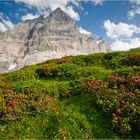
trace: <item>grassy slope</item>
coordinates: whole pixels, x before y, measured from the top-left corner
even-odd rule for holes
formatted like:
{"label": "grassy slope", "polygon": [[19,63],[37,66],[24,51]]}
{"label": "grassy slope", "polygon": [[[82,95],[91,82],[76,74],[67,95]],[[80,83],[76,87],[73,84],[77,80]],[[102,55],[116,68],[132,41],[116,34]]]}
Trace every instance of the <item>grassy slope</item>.
{"label": "grassy slope", "polygon": [[[57,101],[54,106],[58,108],[56,112],[46,111],[41,114],[37,114],[34,116],[27,117],[23,117],[22,120],[14,122],[8,122],[8,132],[6,138],[37,138],[41,139],[45,138],[54,139],[52,138],[61,139],[82,139],[105,138],[118,138],[118,136],[111,131],[109,119],[103,116],[101,112],[95,108],[92,107],[92,101],[88,100],[81,96],[76,96],[78,97],[72,97],[68,99],[64,99],[63,101]],[[1,137],[2,139],[2,135],[5,139],[5,134],[1,131]]]}
{"label": "grassy slope", "polygon": [[[0,80],[8,82],[11,84],[14,91],[24,94],[24,88],[28,87],[35,90],[33,91],[37,94],[41,92],[45,92],[49,96],[57,98],[54,102],[52,106],[58,109],[54,112],[50,110],[45,110],[42,112],[30,115],[26,115],[18,120],[14,121],[1,121],[0,138],[47,138],[54,139],[52,138],[61,139],[70,139],[101,138],[114,138],[118,139],[123,138],[113,131],[111,127],[111,118],[104,116],[103,112],[98,108],[94,107],[94,102],[90,99],[88,99],[81,95],[65,96],[65,95],[69,94],[69,83],[75,79],[87,78],[100,79],[105,79],[120,69],[120,70],[129,68],[118,64],[119,60],[131,54],[134,54],[140,52],[139,48],[138,50],[134,50],[125,53],[123,52],[118,53],[119,55],[113,60],[108,60],[103,63],[105,54],[99,54],[84,56],[68,57],[69,61],[64,63],[72,64],[76,65],[77,72],[73,69],[68,70],[73,74],[68,79],[64,72],[63,75],[59,74],[53,77],[54,76],[39,77],[35,70],[43,67],[48,67],[48,63],[50,63],[54,66],[60,66],[64,64],[58,60],[54,60],[34,66],[27,67],[17,71],[7,74],[3,74],[0,76]],[[115,66],[113,68],[107,65],[110,61],[111,66]],[[60,98],[60,94],[63,97],[65,98]],[[127,136],[127,138],[131,138],[131,136]],[[60,61],[65,61],[64,59]]]}

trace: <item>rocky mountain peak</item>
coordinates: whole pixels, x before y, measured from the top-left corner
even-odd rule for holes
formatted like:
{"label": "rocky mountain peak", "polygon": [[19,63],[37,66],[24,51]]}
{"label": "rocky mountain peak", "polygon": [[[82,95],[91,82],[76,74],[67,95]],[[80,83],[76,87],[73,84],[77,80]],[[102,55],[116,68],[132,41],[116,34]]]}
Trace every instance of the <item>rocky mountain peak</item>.
{"label": "rocky mountain peak", "polygon": [[72,20],[62,9],[58,7],[58,8],[53,11],[49,16],[49,17],[46,18],[51,19],[58,21],[71,21]]}
{"label": "rocky mountain peak", "polygon": [[4,33],[0,35],[0,72],[7,72],[13,70],[18,69],[25,66],[39,63],[48,60],[48,59],[59,58],[66,56],[73,55],[89,54],[94,53],[103,52],[107,52],[111,51],[110,46],[106,43],[103,41],[95,39],[80,32],[79,28],[78,28],[73,20],[63,11],[59,8],[56,9],[56,10],[52,12],[49,16],[45,18],[41,18],[41,17],[31,20],[18,24],[10,31]]}

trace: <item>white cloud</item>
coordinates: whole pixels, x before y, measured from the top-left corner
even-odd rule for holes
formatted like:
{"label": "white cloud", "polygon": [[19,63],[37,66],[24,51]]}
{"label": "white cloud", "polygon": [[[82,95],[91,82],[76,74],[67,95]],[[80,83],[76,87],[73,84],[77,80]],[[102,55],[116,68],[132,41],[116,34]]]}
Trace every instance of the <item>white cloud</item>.
{"label": "white cloud", "polygon": [[31,6],[35,6],[35,7],[43,9],[44,8],[45,8],[46,3],[47,5],[47,1],[45,0],[14,0],[17,2],[21,2]]}
{"label": "white cloud", "polygon": [[130,0],[130,1],[132,4],[132,8],[129,12],[128,10],[128,15],[129,19],[133,19],[136,15],[140,15],[140,0]]}
{"label": "white cloud", "polygon": [[105,0],[91,0],[91,2],[92,2],[96,5],[102,5],[104,1]]}
{"label": "white cloud", "polygon": [[131,19],[135,16],[135,12],[133,11],[128,11],[128,15],[129,19]]}
{"label": "white cloud", "polygon": [[136,5],[140,5],[140,0],[130,0],[130,2]]}
{"label": "white cloud", "polygon": [[[80,18],[78,13],[74,11],[73,7],[72,6],[68,6],[69,0],[14,0],[17,2],[22,2],[29,6],[33,6],[37,8],[40,15],[41,14],[43,13],[48,14],[48,8],[52,11],[59,7],[66,12],[69,16],[75,20],[79,20]],[[76,5],[76,2],[75,3]]]}
{"label": "white cloud", "polygon": [[4,32],[8,30],[13,28],[14,26],[14,24],[10,21],[8,17],[4,17],[4,14],[0,14],[0,20],[1,18],[0,27],[0,32]]}
{"label": "white cloud", "polygon": [[67,5],[69,1],[70,0],[60,0],[62,1],[58,0],[48,0],[47,3],[48,6],[51,10],[52,11],[59,7],[64,11],[72,18],[75,20],[79,20],[80,18],[78,13],[74,11],[73,7],[71,6],[67,6]]}
{"label": "white cloud", "polygon": [[78,7],[80,6],[80,2],[82,1],[78,0],[80,1],[76,0],[69,0],[69,2],[70,2],[74,5]]}
{"label": "white cloud", "polygon": [[64,11],[72,18],[75,20],[79,20],[80,18],[78,12],[76,12],[73,8],[71,4],[72,4],[78,7],[79,8],[83,9],[82,5],[81,7],[81,2],[91,2],[95,5],[102,5],[104,1],[105,0],[84,0],[86,1],[82,0],[15,0],[15,2],[20,2],[25,3],[30,9],[32,6],[36,7],[39,13],[39,14],[43,15],[42,14],[46,16],[47,15],[49,14],[48,8],[49,9],[52,11],[53,11],[57,8],[59,7]]}
{"label": "white cloud", "polygon": [[3,23],[8,29],[12,29],[14,26],[14,25],[8,18],[7,20],[3,18],[1,18]]}
{"label": "white cloud", "polygon": [[22,21],[29,20],[39,17],[39,15],[34,15],[30,13],[27,14],[21,17]]}
{"label": "white cloud", "polygon": [[63,9],[69,16],[75,20],[79,20],[80,18],[78,13],[74,11],[72,6],[69,6]]}
{"label": "white cloud", "polygon": [[129,50],[133,48],[137,48],[140,47],[140,38],[131,38],[133,39],[125,40],[118,40],[114,41],[111,45],[112,50],[115,51],[125,51]]}
{"label": "white cloud", "polygon": [[77,6],[77,7],[80,6],[81,1],[82,2],[87,2],[85,3],[90,2],[91,2],[95,5],[102,5],[105,0],[67,0],[70,2]]}
{"label": "white cloud", "polygon": [[133,24],[129,24],[120,22],[118,24],[114,24],[116,23],[109,21],[111,20],[107,20],[105,21],[104,22],[104,28],[106,29],[106,33],[109,38],[112,39],[111,47],[113,51],[126,51],[130,49],[140,47],[140,38],[134,37],[137,36],[140,34],[140,28]]}
{"label": "white cloud", "polygon": [[109,20],[105,20],[107,21],[104,21],[104,27],[106,30],[106,32],[107,36],[113,39],[116,39],[122,37],[128,37],[128,38],[133,36],[135,34],[139,34],[140,32],[140,27],[139,29],[136,25],[123,23],[121,22],[117,24],[114,23]]}
{"label": "white cloud", "polygon": [[91,32],[87,31],[81,27],[79,27],[79,29],[80,33],[91,36],[93,34]]}
{"label": "white cloud", "polygon": [[140,15],[140,6],[138,7],[137,7],[130,11],[128,11],[128,15],[129,19],[131,19],[135,17],[136,15]]}
{"label": "white cloud", "polygon": [[0,32],[4,32],[8,30],[7,29],[6,26],[2,23],[0,21]]}

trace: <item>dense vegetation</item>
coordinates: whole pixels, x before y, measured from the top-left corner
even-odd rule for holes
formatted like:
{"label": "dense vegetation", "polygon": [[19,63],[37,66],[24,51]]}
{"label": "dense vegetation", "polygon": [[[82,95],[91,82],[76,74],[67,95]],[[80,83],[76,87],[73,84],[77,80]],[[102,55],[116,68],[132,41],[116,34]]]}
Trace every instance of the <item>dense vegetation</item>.
{"label": "dense vegetation", "polygon": [[106,54],[102,53],[98,54],[94,54],[86,56],[82,55],[73,57],[73,56],[66,57],[59,59],[50,60],[40,64],[33,66],[26,67],[20,70],[5,74],[0,74],[0,138],[4,139],[9,138],[13,139],[17,138],[60,139],[82,139],[107,138],[105,139],[113,138],[117,139],[124,138],[140,138],[140,60],[140,49],[136,49],[126,52],[114,52]]}

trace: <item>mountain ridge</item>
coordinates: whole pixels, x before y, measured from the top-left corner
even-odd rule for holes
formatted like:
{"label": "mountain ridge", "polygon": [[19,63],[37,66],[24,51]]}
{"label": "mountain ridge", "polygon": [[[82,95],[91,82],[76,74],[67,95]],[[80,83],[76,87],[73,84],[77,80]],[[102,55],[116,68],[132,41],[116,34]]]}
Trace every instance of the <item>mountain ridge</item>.
{"label": "mountain ridge", "polygon": [[111,51],[110,46],[106,43],[103,41],[97,43],[97,40],[90,36],[85,34],[81,33],[76,25],[74,20],[73,20],[63,11],[59,8],[56,9],[56,10],[51,13],[48,17],[44,18],[40,17],[32,20],[28,20],[22,23],[18,24],[10,31],[0,34],[0,72],[7,72],[16,69],[18,69],[27,65],[37,64],[38,63],[54,58],[59,58],[64,56],[73,55],[89,54],[93,53],[102,52],[107,52]]}

